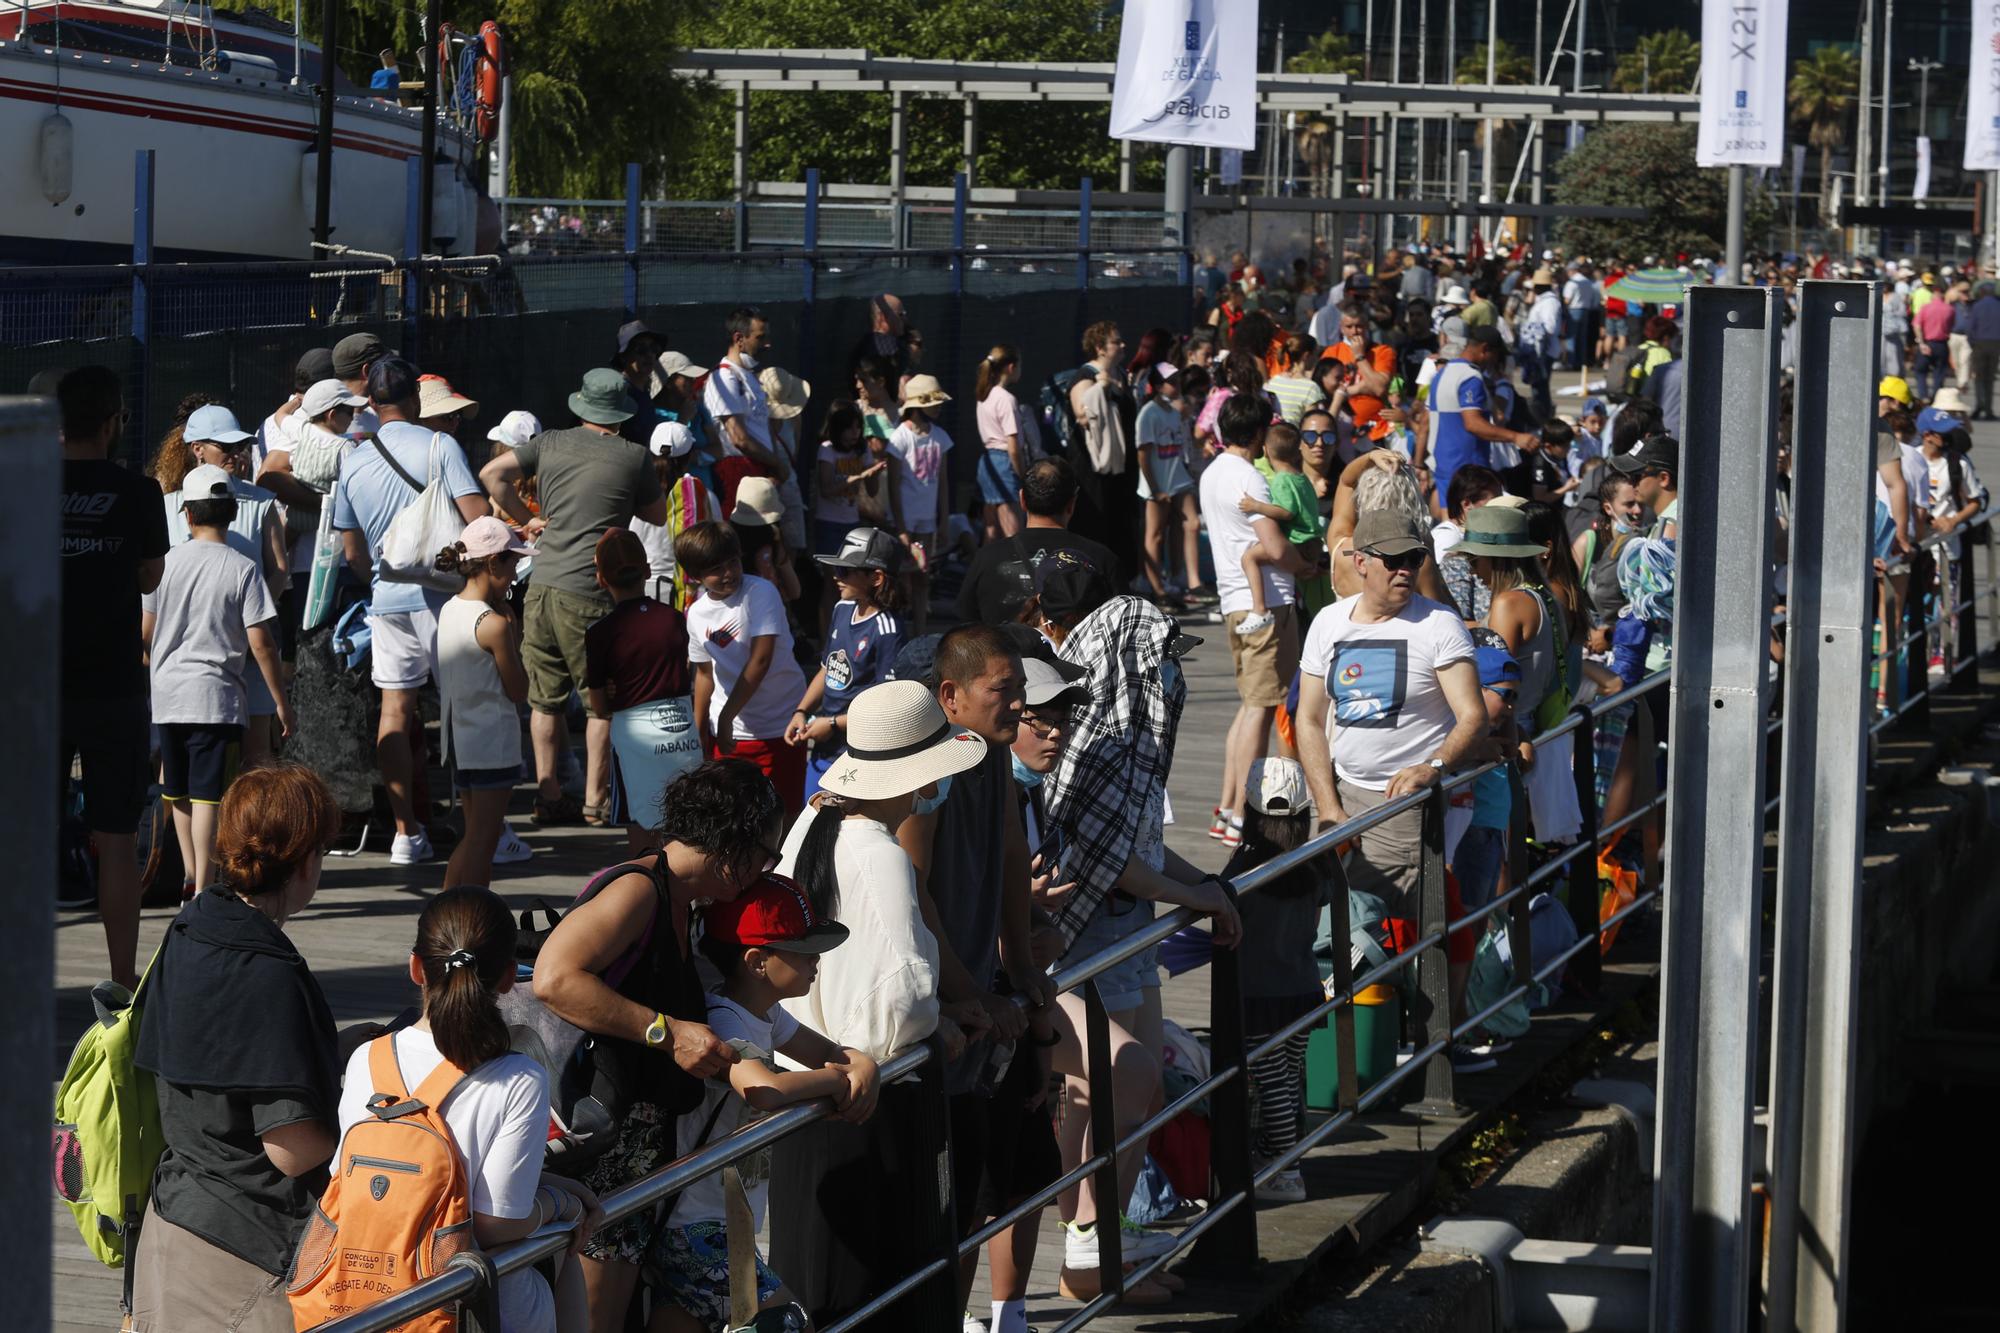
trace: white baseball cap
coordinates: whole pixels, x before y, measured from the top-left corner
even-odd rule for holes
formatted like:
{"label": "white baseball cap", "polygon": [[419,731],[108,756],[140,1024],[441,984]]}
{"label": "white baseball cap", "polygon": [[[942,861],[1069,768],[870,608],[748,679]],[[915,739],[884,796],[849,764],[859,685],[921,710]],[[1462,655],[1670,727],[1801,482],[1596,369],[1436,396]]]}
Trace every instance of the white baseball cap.
{"label": "white baseball cap", "polygon": [[679,421],[665,421],[656,425],[649,438],[648,447],[654,456],[684,457],[692,452],[697,440],[689,427]]}
{"label": "white baseball cap", "polygon": [[487,434],[487,440],[517,448],[527,443],[542,432],[542,425],[532,412],[517,409],[507,413]]}
{"label": "white baseball cap", "polygon": [[1302,766],[1297,759],[1268,756],[1253,761],[1246,778],[1246,792],[1251,809],[1265,815],[1295,815],[1311,809]]}
{"label": "white baseball cap", "polygon": [[305,391],[300,410],[307,419],[317,419],[338,406],[360,407],[366,405],[367,399],[363,396],[350,392],[340,379],[326,378],[316,382]]}
{"label": "white baseball cap", "polygon": [[191,469],[183,478],[181,490],[181,504],[183,508],[196,501],[231,498],[233,494],[230,474],[220,467],[210,464],[204,464]]}

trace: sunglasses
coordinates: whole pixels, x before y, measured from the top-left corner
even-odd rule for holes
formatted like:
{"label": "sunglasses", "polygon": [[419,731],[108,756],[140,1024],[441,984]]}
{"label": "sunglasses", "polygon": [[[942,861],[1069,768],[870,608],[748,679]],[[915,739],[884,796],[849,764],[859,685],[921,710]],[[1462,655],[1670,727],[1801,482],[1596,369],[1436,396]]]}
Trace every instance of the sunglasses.
{"label": "sunglasses", "polygon": [[1330,444],[1338,443],[1335,431],[1313,431],[1301,430],[1298,435],[1302,443],[1307,445]]}
{"label": "sunglasses", "polygon": [[1386,568],[1393,571],[1413,571],[1421,568],[1426,558],[1425,553],[1419,549],[1391,555],[1368,553],[1372,559],[1379,561]]}

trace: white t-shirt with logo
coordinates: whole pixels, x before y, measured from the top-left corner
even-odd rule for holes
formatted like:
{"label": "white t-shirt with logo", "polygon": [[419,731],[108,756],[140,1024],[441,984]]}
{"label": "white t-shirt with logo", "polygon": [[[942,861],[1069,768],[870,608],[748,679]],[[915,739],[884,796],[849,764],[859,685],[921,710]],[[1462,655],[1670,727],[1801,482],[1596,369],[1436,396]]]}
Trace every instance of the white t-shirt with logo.
{"label": "white t-shirt with logo", "polygon": [[771,582],[747,573],[735,595],[720,601],[705,592],[689,606],[686,613],[690,663],[712,665],[714,684],[709,722],[713,727],[748,662],[754,640],[767,635],[777,637],[769,667],[759,688],[733,722],[733,736],[739,740],[773,740],[782,736],[807,682],[793,655],[793,642],[781,594]]}
{"label": "white t-shirt with logo", "polygon": [[[730,417],[737,417],[752,439],[767,449],[773,449],[768,398],[755,374],[725,360],[719,360],[707,380],[703,395],[703,405],[718,422]],[[724,456],[739,456],[740,452],[731,441],[726,431],[719,431]]]}
{"label": "white t-shirt with logo", "polygon": [[1351,618],[1359,596],[1342,599],[1322,610],[1311,625],[1302,649],[1301,672],[1324,679],[1329,700],[1328,723],[1334,769],[1341,779],[1368,790],[1384,790],[1396,771],[1431,760],[1457,721],[1439,682],[1439,671],[1450,664],[1474,659],[1474,644],[1457,611],[1416,594],[1398,616],[1378,623],[1360,624]]}
{"label": "white t-shirt with logo", "polygon": [[906,421],[896,427],[887,445],[900,464],[893,469],[898,485],[898,498],[904,523],[911,532],[936,532],[939,492],[946,479],[945,455],[953,448],[953,441],[942,427],[933,422],[927,431],[920,433]]}
{"label": "white t-shirt with logo", "polygon": [[[1220,613],[1225,615],[1252,609],[1250,590],[1242,568],[1243,555],[1259,541],[1252,525],[1254,516],[1240,511],[1238,501],[1246,495],[1265,503],[1270,503],[1269,483],[1252,463],[1233,453],[1225,452],[1212,459],[1202,471],[1199,484],[1200,509],[1212,546]],[[1270,564],[1260,565],[1267,608],[1291,604],[1295,599],[1293,577]]]}
{"label": "white t-shirt with logo", "polygon": [[[688,1156],[701,1147],[713,1144],[746,1124],[761,1118],[725,1081],[726,1076],[705,1082],[702,1105],[677,1118],[677,1156]],[[773,1006],[767,1018],[761,1018],[726,996],[710,993],[706,998],[708,1027],[724,1042],[741,1038],[770,1057],[795,1037],[801,1024],[782,1007]],[[682,1228],[698,1222],[726,1222],[726,1200],[720,1172],[700,1179],[681,1192],[667,1224]],[[736,1161],[756,1230],[763,1226],[769,1186],[771,1154],[769,1148]]]}

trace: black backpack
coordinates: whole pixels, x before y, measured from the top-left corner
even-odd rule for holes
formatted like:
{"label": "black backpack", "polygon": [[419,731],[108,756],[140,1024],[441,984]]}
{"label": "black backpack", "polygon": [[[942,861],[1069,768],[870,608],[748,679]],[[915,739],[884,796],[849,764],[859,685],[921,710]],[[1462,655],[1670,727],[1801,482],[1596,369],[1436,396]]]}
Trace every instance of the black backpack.
{"label": "black backpack", "polygon": [[1082,432],[1071,402],[1071,391],[1082,375],[1083,366],[1056,372],[1046,380],[1039,393],[1041,408],[1049,436],[1057,446],[1052,452],[1068,458],[1083,448]]}

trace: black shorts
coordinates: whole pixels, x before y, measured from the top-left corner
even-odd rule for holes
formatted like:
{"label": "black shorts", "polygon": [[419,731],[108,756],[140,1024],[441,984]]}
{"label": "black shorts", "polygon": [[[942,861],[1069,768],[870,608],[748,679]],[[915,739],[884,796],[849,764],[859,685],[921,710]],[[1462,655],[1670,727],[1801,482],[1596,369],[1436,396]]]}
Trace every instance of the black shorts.
{"label": "black shorts", "polygon": [[243,728],[237,724],[164,723],[158,726],[161,753],[162,793],[167,799],[213,804],[219,802],[227,785],[233,748],[240,744]]}
{"label": "black shorts", "polygon": [[949,1097],[955,1208],[960,1236],[968,1236],[987,1221],[1028,1198],[1058,1178],[1062,1171],[1051,1103],[1046,1100],[1031,1108],[1028,1104],[1039,1091],[1040,1065],[1027,1038],[1023,1038],[1003,1080],[990,1098],[967,1094]]}
{"label": "black shorts", "polygon": [[66,778],[72,758],[81,757],[85,824],[94,833],[129,836],[135,833],[151,784],[149,706],[144,695],[129,698],[109,699],[64,697],[61,704],[59,771]]}

